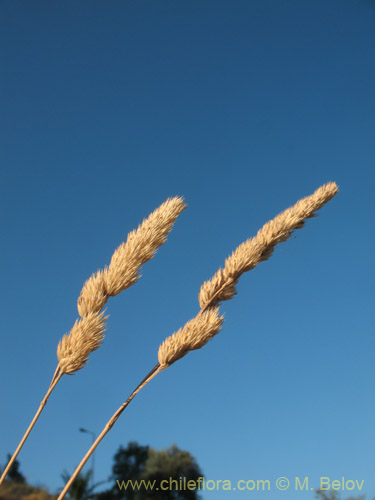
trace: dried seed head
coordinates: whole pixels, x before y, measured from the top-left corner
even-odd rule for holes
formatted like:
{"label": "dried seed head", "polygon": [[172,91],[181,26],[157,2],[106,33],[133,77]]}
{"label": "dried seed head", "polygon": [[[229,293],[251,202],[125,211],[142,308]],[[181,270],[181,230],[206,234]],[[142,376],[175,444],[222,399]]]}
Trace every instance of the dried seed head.
{"label": "dried seed head", "polygon": [[89,354],[100,347],[104,337],[105,327],[105,321],[108,317],[104,317],[104,312],[100,313],[89,313],[81,319],[76,321],[69,334],[65,334],[58,344],[57,355],[61,372],[67,374],[71,374],[81,369],[87,362]]}
{"label": "dried seed head", "polygon": [[107,301],[108,297],[105,287],[104,278],[104,271],[99,270],[90,277],[85,283],[79,296],[77,305],[78,311],[81,317],[85,316],[91,312],[99,312],[103,308]]}
{"label": "dried seed head", "polygon": [[160,345],[158,353],[158,358],[161,368],[165,368],[184,356],[191,350],[199,349],[205,345],[208,341],[220,331],[224,317],[219,315],[219,307],[210,309],[205,312],[201,312],[194,318],[188,322],[176,332],[170,336]]}
{"label": "dried seed head", "polygon": [[129,234],[126,242],[121,244],[115,251],[112,257],[110,265],[104,272],[103,278],[108,295],[113,296],[119,293],[135,283],[140,278],[139,270],[142,265],[153,257],[158,247],[165,243],[168,234],[172,228],[174,223],[178,216],[186,207],[182,198],[178,197],[170,198],[152,213],[138,228]]}
{"label": "dried seed head", "polygon": [[268,259],[272,254],[275,246],[279,243],[287,240],[295,229],[303,227],[305,220],[315,216],[314,212],[320,208],[337,194],[339,188],[333,181],[317,189],[313,194],[302,199],[267,223],[260,229],[255,237],[249,239],[238,246],[231,256],[226,259],[224,268],[218,270],[212,279],[203,283],[199,295],[199,302],[202,309],[232,298],[236,292],[235,286],[242,274],[256,267],[259,263]]}
{"label": "dried seed head", "polygon": [[91,312],[99,312],[105,305],[109,297],[117,294],[134,284],[140,277],[139,270],[142,265],[153,257],[158,247],[165,243],[167,236],[179,214],[187,207],[180,196],[168,199],[149,216],[139,227],[128,234],[127,241],[123,243],[115,250],[109,266],[93,274],[85,283],[80,294],[77,305],[79,315],[83,317]]}

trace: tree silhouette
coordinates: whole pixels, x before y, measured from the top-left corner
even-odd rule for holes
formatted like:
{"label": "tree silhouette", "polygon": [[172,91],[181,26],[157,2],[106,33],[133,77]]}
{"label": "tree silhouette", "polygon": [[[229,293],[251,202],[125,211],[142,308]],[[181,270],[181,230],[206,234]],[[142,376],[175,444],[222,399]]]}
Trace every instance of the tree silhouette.
{"label": "tree silhouette", "polygon": [[[199,467],[193,456],[189,452],[179,449],[175,444],[167,449],[159,451],[152,449],[149,450],[149,454],[142,477],[151,484],[154,480],[157,487],[146,491],[142,497],[146,500],[158,499],[169,500],[195,500],[199,498],[198,491],[198,479],[204,477]],[[188,488],[189,482],[193,489]]]}
{"label": "tree silhouette", "polygon": [[120,447],[114,456],[114,463],[112,469],[112,474],[111,478],[115,483],[112,489],[102,492],[96,496],[98,500],[108,500],[120,498],[127,500],[133,500],[138,499],[137,492],[131,488],[124,490],[119,489],[117,481],[120,483],[124,480],[129,480],[136,481],[141,480],[144,467],[148,457],[149,447],[147,446],[141,446],[134,442],[129,442],[127,448]]}
{"label": "tree silhouette", "polygon": [[[134,442],[130,442],[127,448],[120,447],[114,457],[113,473],[111,478],[115,483],[112,488],[97,495],[97,500],[112,500],[121,498],[127,500],[195,500],[199,499],[198,491],[180,487],[185,482],[193,480],[197,481],[202,474],[194,458],[189,452],[181,450],[175,445],[167,449],[159,451],[146,446],[141,446]],[[138,481],[138,485],[134,489],[129,485],[120,489],[120,485],[128,484],[127,481]],[[144,481],[150,485],[155,485],[152,489],[139,482]]]}
{"label": "tree silhouette", "polygon": [[[25,483],[25,478],[21,472],[19,470],[20,464],[18,460],[15,460],[8,472],[7,476],[7,480],[19,483]],[[7,454],[7,464],[11,458],[11,454]]]}
{"label": "tree silhouette", "polygon": [[129,479],[136,480],[141,479],[148,456],[149,452],[149,446],[140,446],[135,442],[130,442],[127,448],[120,447],[114,457],[113,474],[113,479],[121,481],[124,479]]}

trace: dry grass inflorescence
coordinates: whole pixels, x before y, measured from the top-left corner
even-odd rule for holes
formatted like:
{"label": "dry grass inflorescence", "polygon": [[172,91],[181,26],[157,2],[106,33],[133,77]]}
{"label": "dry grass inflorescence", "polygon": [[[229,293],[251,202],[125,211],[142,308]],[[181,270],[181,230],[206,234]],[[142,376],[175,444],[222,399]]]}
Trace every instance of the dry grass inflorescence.
{"label": "dry grass inflorescence", "polygon": [[116,249],[111,259],[109,266],[93,274],[85,283],[78,299],[77,308],[81,318],[77,319],[69,333],[64,335],[58,344],[57,351],[58,364],[50,385],[34,417],[0,478],[1,485],[45,406],[50,395],[61,378],[65,374],[71,375],[84,367],[90,354],[101,346],[105,335],[107,317],[102,310],[109,298],[116,295],[136,283],[140,276],[141,266],[151,259],[159,247],[164,243],[177,218],[186,206],[181,196],[168,199],[159,207],[135,230],[129,233],[127,240]]}
{"label": "dry grass inflorescence", "polygon": [[[237,247],[211,279],[202,284],[198,297],[200,308],[196,316],[163,341],[158,350],[158,362],[139,384],[129,397],[111,417],[66,484],[57,500],[62,500],[65,496],[74,480],[87,462],[93,452],[138,392],[159,373],[183,357],[190,351],[202,348],[211,339],[221,331],[224,317],[220,313],[220,304],[233,298],[236,293],[236,286],[242,274],[251,270],[271,256],[276,245],[287,240],[295,230],[303,227],[307,219],[314,217],[316,212],[337,194],[339,188],[333,181],[322,186],[309,196],[305,197],[264,225],[253,238],[248,239]],[[176,219],[185,207],[182,198],[170,198],[134,231],[130,233],[126,242],[119,246],[113,255],[109,267],[92,275],[85,284],[78,300],[78,309],[81,319],[77,320],[69,334],[64,336],[58,346],[58,367],[52,381],[47,397],[63,373],[75,373],[84,366],[90,353],[99,347],[104,337],[106,319],[102,310],[109,297],[116,295],[136,282],[139,277],[139,269],[141,265],[152,258],[157,248],[163,244]]]}

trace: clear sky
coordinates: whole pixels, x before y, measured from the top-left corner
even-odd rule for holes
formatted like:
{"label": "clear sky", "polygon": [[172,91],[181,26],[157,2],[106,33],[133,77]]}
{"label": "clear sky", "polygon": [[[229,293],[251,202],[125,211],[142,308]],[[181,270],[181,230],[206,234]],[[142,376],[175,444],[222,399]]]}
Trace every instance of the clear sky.
{"label": "clear sky", "polygon": [[174,444],[193,453],[208,479],[270,479],[271,492],[205,492],[202,498],[313,498],[313,492],[277,492],[274,482],[279,477],[310,476],[310,487],[318,488],[320,476],[364,480],[363,492],[375,496],[375,459],[374,274],[375,58],[375,3],[369,0],[273,0],[33,1],[3,0],[0,5],[1,97],[1,259],[2,265],[0,362],[2,394],[0,463],[13,451],[44,394],[56,366],[56,345],[62,334],[69,330],[77,317],[76,301],[84,281],[96,270],[108,264],[113,251],[148,214],[169,196],[183,195],[188,205],[167,241],[153,260],[144,266],[142,279],[133,287],[108,302],[109,324],[106,341],[80,373],[62,379],[19,458],[22,471],[31,483],[46,485],[52,491],[62,486],[61,471],[74,469],[90,444],[90,436],[77,432],[81,426],[99,433],[106,421],[155,363],[160,342],[198,312],[197,296],[201,283],[212,276],[230,252],[275,215],[329,180],[337,181],[341,193],[289,241],[279,246],[270,260],[242,277],[235,300],[222,304],[226,319],[222,333],[201,351],[193,352],[156,378],[131,405],[96,451],[96,480],[108,479],[115,450],[133,440],[159,449]]}

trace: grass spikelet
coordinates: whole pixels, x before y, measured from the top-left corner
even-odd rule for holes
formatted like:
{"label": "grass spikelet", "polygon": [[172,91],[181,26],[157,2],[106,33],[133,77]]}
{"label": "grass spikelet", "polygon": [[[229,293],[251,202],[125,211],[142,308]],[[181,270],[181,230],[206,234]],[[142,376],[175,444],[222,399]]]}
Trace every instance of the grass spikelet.
{"label": "grass spikelet", "polygon": [[245,241],[226,259],[224,268],[218,270],[211,280],[205,282],[201,287],[198,298],[202,309],[232,298],[236,293],[235,286],[242,274],[256,267],[259,263],[268,259],[272,254],[275,246],[289,238],[294,230],[302,228],[306,219],[314,217],[314,213],[337,194],[339,188],[333,181],[320,187],[311,195],[302,199],[267,223],[259,230],[256,236]]}
{"label": "grass spikelet", "polygon": [[205,345],[208,341],[220,331],[224,317],[219,315],[219,308],[217,307],[200,313],[194,318],[189,321],[181,328],[177,332],[166,338],[159,348],[158,354],[159,366],[163,369],[185,356],[189,351],[199,349]]}
{"label": "grass spikelet", "polygon": [[141,266],[152,258],[157,250],[166,240],[168,234],[172,228],[174,223],[178,216],[186,207],[185,203],[181,197],[174,197],[167,200],[146,219],[142,223],[138,228],[129,234],[126,242],[121,244],[115,251],[113,255],[109,266],[104,272],[104,279],[106,291],[109,296],[114,296],[135,283],[140,277],[139,271]]}
{"label": "grass spikelet", "polygon": [[126,242],[122,243],[114,252],[109,266],[93,274],[85,283],[81,291],[77,304],[78,312],[82,318],[90,312],[98,312],[103,308],[110,296],[114,296],[134,284],[140,277],[139,271],[141,266],[152,258],[159,247],[164,244],[179,214],[185,209],[186,205],[181,197],[169,198],[145,219],[136,230],[131,231],[128,235]]}
{"label": "grass spikelet", "polygon": [[99,270],[90,277],[85,283],[78,299],[77,305],[78,311],[80,316],[83,317],[93,312],[98,312],[102,310],[108,299],[108,297],[105,286],[104,277],[104,272],[101,270]]}
{"label": "grass spikelet", "polygon": [[105,321],[108,317],[104,317],[104,312],[100,313],[90,313],[81,319],[76,321],[69,333],[64,335],[60,341],[57,348],[57,355],[61,372],[65,374],[71,374],[83,368],[87,361],[90,353],[99,348],[104,338],[105,326]]}

